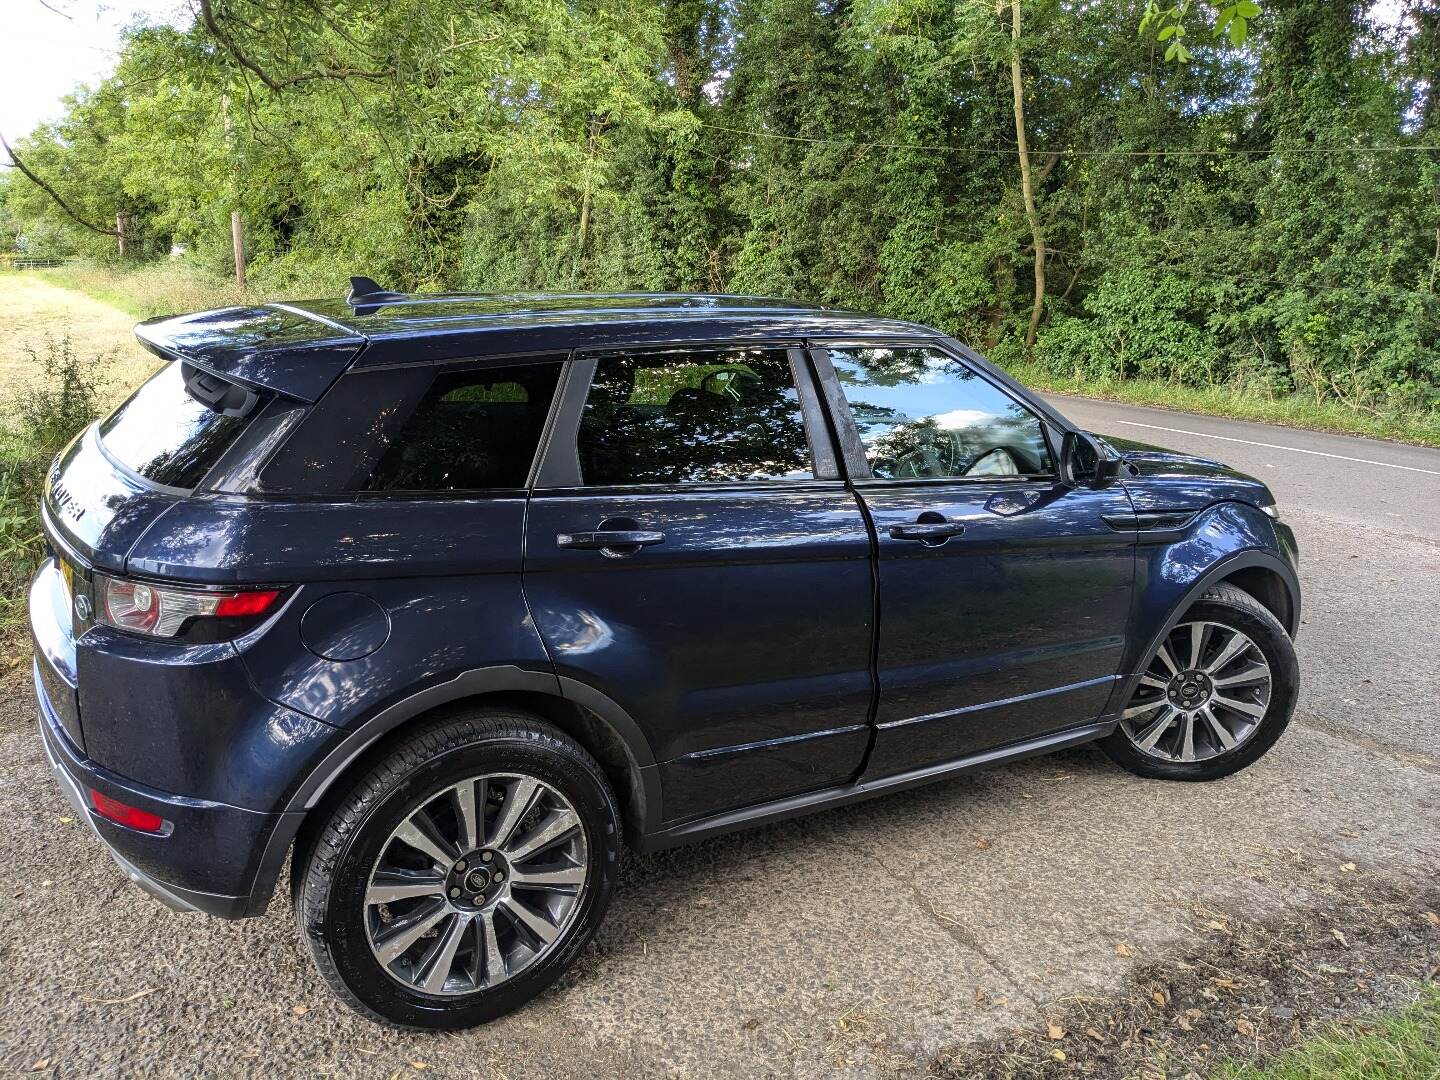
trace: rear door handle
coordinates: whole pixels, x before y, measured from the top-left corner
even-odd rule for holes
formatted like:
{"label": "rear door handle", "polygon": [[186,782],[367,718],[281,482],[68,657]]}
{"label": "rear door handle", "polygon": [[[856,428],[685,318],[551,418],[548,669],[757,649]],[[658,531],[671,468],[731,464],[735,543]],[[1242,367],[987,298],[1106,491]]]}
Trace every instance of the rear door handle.
{"label": "rear door handle", "polygon": [[949,539],[963,534],[965,527],[963,523],[947,521],[936,514],[937,521],[924,516],[912,524],[897,524],[889,526],[888,532],[891,539],[910,541],[916,541],[938,547]]}
{"label": "rear door handle", "polygon": [[632,529],[612,529],[583,532],[556,534],[557,545],[562,548],[589,550],[600,550],[608,554],[629,554],[643,547],[662,543],[665,539],[665,533],[659,531]]}

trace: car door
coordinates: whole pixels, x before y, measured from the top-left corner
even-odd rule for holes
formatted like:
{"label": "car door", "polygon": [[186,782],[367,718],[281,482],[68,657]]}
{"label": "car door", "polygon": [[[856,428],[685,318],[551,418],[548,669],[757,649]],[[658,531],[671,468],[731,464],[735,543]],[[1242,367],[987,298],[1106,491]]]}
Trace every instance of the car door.
{"label": "car door", "polygon": [[1029,739],[1094,719],[1104,710],[1121,665],[1134,580],[1134,533],[1123,529],[1131,508],[1121,485],[1095,490],[1061,482],[1055,460],[1054,432],[1019,397],[939,342],[886,345],[834,343],[815,353],[841,433],[853,485],[872,517],[877,540],[879,609],[877,735],[865,776],[880,777]]}
{"label": "car door", "polygon": [[658,766],[665,821],[674,822],[848,781],[858,772],[868,744],[873,597],[870,538],[857,498],[841,480],[804,351],[796,346],[714,346],[596,352],[573,359],[527,515],[525,593],[559,675],[606,696],[636,722],[649,740]]}

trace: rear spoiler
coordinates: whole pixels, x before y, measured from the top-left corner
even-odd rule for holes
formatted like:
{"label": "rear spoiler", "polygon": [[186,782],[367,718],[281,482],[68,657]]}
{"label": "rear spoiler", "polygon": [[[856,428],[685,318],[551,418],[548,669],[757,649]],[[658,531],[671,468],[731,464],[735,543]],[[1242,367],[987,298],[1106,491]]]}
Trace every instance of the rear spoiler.
{"label": "rear spoiler", "polygon": [[[260,307],[240,307],[148,320],[135,326],[136,338],[147,350],[167,361],[181,361],[190,367],[246,388],[269,390],[307,403],[316,401],[353,360],[367,341],[363,336],[296,308],[276,305]],[[211,383],[205,392],[224,398],[226,389]],[[231,394],[233,408],[244,405]],[[194,376],[187,370],[187,385]]]}

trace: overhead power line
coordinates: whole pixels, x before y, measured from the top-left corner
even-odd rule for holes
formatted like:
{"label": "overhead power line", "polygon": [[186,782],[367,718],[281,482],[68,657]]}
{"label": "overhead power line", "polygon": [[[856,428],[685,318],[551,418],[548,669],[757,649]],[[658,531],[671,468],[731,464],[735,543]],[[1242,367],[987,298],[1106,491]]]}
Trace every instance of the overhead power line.
{"label": "overhead power line", "polygon": [[[1237,148],[1206,150],[1202,149],[1106,150],[1067,148],[1056,150],[1035,149],[1030,152],[1032,157],[1211,157],[1265,156],[1279,154],[1322,154],[1401,153],[1440,151],[1440,145],[1390,145],[1274,147],[1261,149]],[[983,147],[917,143],[901,143],[858,139],[789,135],[711,123],[701,121],[700,126],[732,133],[779,141],[870,149],[891,149],[941,153],[1014,156],[1017,152],[1014,147]]]}

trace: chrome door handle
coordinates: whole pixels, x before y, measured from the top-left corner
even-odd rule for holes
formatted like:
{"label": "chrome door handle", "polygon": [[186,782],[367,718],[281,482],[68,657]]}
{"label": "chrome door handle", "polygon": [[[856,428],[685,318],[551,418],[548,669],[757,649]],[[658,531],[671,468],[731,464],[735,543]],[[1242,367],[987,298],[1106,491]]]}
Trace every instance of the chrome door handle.
{"label": "chrome door handle", "polygon": [[929,511],[912,524],[895,524],[888,527],[888,534],[892,539],[919,542],[932,546],[940,546],[949,539],[964,534],[965,524],[945,520],[941,515]]}
{"label": "chrome door handle", "polygon": [[610,529],[557,534],[556,540],[558,547],[585,550],[599,550],[606,554],[622,555],[631,554],[643,547],[662,543],[665,539],[665,533],[658,531],[634,529]]}

